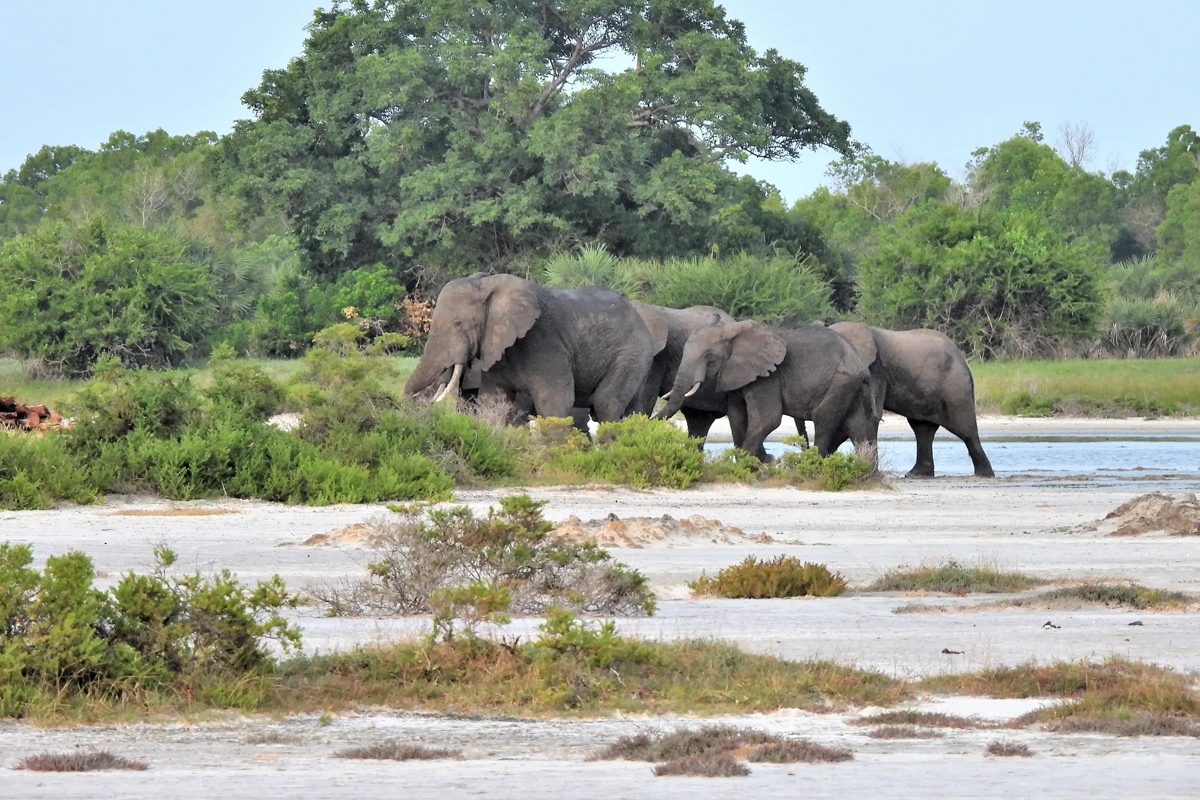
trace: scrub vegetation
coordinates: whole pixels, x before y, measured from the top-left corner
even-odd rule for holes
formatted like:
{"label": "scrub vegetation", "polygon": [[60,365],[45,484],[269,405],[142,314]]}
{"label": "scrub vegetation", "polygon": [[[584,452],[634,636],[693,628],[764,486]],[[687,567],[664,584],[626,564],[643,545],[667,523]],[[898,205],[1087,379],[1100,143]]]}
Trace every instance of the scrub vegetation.
{"label": "scrub vegetation", "polygon": [[894,591],[909,592],[934,592],[955,594],[1019,592],[1042,585],[1049,581],[1016,572],[1006,572],[984,565],[969,566],[952,559],[939,563],[922,565],[918,567],[898,567],[890,570],[867,586],[863,591],[874,592]]}

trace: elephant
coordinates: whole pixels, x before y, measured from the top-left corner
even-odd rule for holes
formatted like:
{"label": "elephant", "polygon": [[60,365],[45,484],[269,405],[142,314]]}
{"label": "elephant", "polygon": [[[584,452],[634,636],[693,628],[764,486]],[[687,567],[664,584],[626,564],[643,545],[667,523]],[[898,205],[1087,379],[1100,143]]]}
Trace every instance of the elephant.
{"label": "elephant", "polygon": [[656,416],[668,419],[701,390],[728,392],[728,413],[735,444],[764,461],[770,461],[763,446],[766,436],[778,427],[784,414],[800,419],[814,420],[814,443],[823,457],[834,451],[837,435],[846,432],[860,454],[871,456],[876,442],[880,411],[874,404],[868,368],[846,339],[825,328],[813,326],[792,330],[769,327],[750,320],[704,327],[695,331],[688,339],[666,407]]}
{"label": "elephant", "polygon": [[[656,354],[644,383],[629,412],[652,415],[659,397],[671,390],[689,336],[698,329],[709,325],[735,322],[734,318],[720,309],[710,306],[695,306],[684,309],[676,309],[634,302],[634,307],[649,327],[665,326],[666,332],[665,344]],[[701,391],[685,400],[681,407],[690,437],[705,439],[713,422],[727,413],[727,400],[725,392]]]}
{"label": "elephant", "polygon": [[437,386],[435,401],[467,391],[504,396],[513,400],[524,394],[530,410],[540,416],[568,417],[576,407],[589,409],[600,422],[620,419],[642,386],[656,351],[665,345],[665,329],[660,330],[656,341],[632,305],[618,294],[604,288],[555,289],[512,275],[478,273],[448,282],[438,295],[425,351],[405,387],[408,395],[420,395]]}
{"label": "elephant", "polygon": [[944,427],[964,442],[973,463],[975,476],[994,477],[994,472],[980,442],[976,414],[973,377],[965,358],[952,341],[941,332],[925,329],[902,331],[892,331],[855,322],[838,322],[829,327],[849,342],[869,366],[872,389],[876,404],[884,410],[906,417],[916,437],[917,455],[915,464],[907,474],[911,477],[934,477],[933,440],[939,427]]}

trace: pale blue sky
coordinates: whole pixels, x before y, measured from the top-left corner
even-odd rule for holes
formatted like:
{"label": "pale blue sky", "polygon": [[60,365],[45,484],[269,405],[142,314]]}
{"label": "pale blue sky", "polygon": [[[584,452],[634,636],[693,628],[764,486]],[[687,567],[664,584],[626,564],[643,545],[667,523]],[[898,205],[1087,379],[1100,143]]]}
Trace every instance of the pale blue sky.
{"label": "pale blue sky", "polygon": [[[854,136],[888,158],[936,161],[956,175],[974,148],[1003,140],[1028,120],[1040,120],[1050,142],[1063,121],[1087,122],[1095,132],[1097,157],[1091,168],[1106,169],[1113,163],[1132,169],[1139,150],[1161,144],[1170,128],[1186,123],[1200,127],[1200,3],[1195,0],[1009,0],[1005,2],[840,0],[820,1],[726,0],[729,14],[746,22],[751,42],[760,50],[773,47],[809,67],[808,82],[826,108],[853,124]],[[161,127],[173,133],[228,130],[233,120],[247,115],[238,98],[258,82],[264,68],[283,66],[299,49],[316,0],[209,0],[203,3],[176,3],[159,0],[0,0],[0,172],[16,166],[45,142],[95,147],[117,128],[139,133]],[[753,164],[748,171],[777,185],[791,201],[820,185],[828,156],[817,153],[796,164]]]}

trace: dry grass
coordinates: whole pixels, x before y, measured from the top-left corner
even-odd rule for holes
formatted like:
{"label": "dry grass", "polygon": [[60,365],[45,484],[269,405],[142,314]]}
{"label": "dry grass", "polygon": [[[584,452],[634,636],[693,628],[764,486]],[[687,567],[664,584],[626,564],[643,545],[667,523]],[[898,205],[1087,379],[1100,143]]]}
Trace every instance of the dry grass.
{"label": "dry grass", "polygon": [[848,724],[863,726],[888,725],[893,726],[913,726],[967,729],[989,727],[986,723],[974,718],[968,718],[947,714],[909,710],[895,710],[847,720]]}
{"label": "dry grass", "polygon": [[903,591],[939,592],[959,595],[971,593],[997,593],[1018,592],[1046,584],[1046,580],[1016,572],[1005,572],[983,565],[968,566],[952,559],[940,563],[892,569],[863,589],[868,592]]}
{"label": "dry grass", "polygon": [[[745,729],[728,726],[711,726],[697,730],[682,730],[655,737],[643,734],[622,738],[595,756],[594,760],[627,760],[665,763],[659,765],[672,771],[685,762],[699,769],[705,760],[732,760],[736,754],[754,762],[790,764],[797,763],[826,763],[850,760],[853,756],[849,750],[833,748],[800,739],[788,739],[752,729]],[[686,773],[673,771],[660,773],[655,774],[702,774],[694,772]]]}
{"label": "dry grass", "polygon": [[1031,597],[1008,600],[1000,604],[1005,607],[1024,608],[1057,608],[1074,604],[1099,605],[1110,607],[1120,607],[1141,610],[1185,610],[1200,604],[1200,598],[1190,594],[1149,588],[1133,583],[1085,583],[1060,588],[1037,594]]}
{"label": "dry grass", "polygon": [[653,771],[656,776],[687,776],[712,777],[742,777],[750,775],[750,769],[727,752],[707,755],[682,757],[655,766]]}
{"label": "dry grass", "polygon": [[799,763],[833,763],[853,760],[853,754],[849,750],[822,745],[804,740],[786,740],[760,745],[747,754],[747,759],[752,762],[788,764]]}
{"label": "dry grass", "polygon": [[255,745],[279,745],[296,744],[301,741],[299,737],[291,734],[287,734],[279,731],[265,731],[249,736],[245,741],[246,744]]}
{"label": "dry grass", "polygon": [[431,748],[392,741],[387,741],[376,744],[344,749],[334,753],[334,757],[348,759],[391,760],[397,761],[453,759],[461,758],[461,751],[455,750]]}
{"label": "dry grass", "polygon": [[75,772],[117,770],[143,771],[149,768],[146,762],[127,759],[105,751],[79,751],[66,753],[44,753],[26,757],[14,765],[13,769],[46,772]]}
{"label": "dry grass", "polygon": [[1094,733],[1126,737],[1149,736],[1184,736],[1200,738],[1200,722],[1183,717],[1149,713],[1136,713],[1129,716],[1070,716],[1060,719],[1053,720],[1043,726],[1047,730],[1060,733]]}
{"label": "dry grass", "polygon": [[109,516],[146,517],[178,517],[211,516],[233,514],[238,512],[229,509],[207,508],[184,508],[152,509],[131,509],[112,512]]}
{"label": "dry grass", "polygon": [[985,751],[986,756],[999,757],[1032,757],[1035,753],[1025,744],[996,740],[989,744]]}
{"label": "dry grass", "polygon": [[875,739],[890,740],[913,739],[923,739],[942,738],[944,734],[935,730],[925,729],[910,725],[892,725],[875,728],[868,732],[868,736]]}

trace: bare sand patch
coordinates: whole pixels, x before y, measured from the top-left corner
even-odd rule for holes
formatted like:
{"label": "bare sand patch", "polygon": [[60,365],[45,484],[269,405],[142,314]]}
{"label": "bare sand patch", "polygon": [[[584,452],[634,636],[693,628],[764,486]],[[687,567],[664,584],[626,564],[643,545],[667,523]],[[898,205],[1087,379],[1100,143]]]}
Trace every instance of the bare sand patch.
{"label": "bare sand patch", "polygon": [[601,546],[635,548],[700,544],[772,543],[773,539],[767,534],[750,535],[735,527],[726,525],[716,519],[708,519],[696,514],[684,519],[676,519],[668,514],[657,517],[632,517],[621,519],[615,514],[610,514],[605,518],[584,521],[572,514],[557,525],[550,535],[558,541],[574,544],[591,542]]}
{"label": "bare sand patch", "polygon": [[147,517],[161,516],[172,517],[216,516],[238,513],[233,510],[220,508],[177,507],[179,508],[153,509],[129,509],[112,512],[108,516]]}

